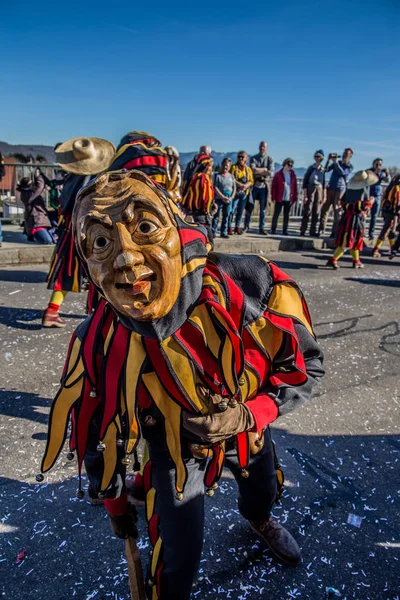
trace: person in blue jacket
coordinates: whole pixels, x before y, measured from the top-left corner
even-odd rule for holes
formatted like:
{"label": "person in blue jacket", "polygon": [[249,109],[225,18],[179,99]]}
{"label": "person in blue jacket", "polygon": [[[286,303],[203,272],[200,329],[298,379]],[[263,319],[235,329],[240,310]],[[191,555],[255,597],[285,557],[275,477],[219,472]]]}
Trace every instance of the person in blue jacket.
{"label": "person in blue jacket", "polygon": [[319,231],[319,235],[323,235],[325,231],[331,206],[334,214],[334,219],[331,237],[335,237],[336,235],[342,212],[341,201],[345,193],[347,185],[347,179],[353,170],[353,166],[350,162],[354,151],[350,148],[346,148],[340,161],[337,154],[329,154],[325,169],[325,173],[332,172],[327,188],[327,193],[326,200],[322,206],[321,213]]}

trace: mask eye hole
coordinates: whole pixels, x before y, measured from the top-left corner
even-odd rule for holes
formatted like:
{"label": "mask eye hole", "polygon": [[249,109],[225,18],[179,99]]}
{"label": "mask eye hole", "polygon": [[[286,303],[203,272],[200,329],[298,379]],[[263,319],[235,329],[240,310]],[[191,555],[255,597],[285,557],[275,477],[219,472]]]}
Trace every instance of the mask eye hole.
{"label": "mask eye hole", "polygon": [[104,236],[98,236],[95,240],[94,242],[94,246],[93,247],[98,250],[103,250],[108,247],[109,243],[110,245],[110,240],[109,240]]}
{"label": "mask eye hole", "polygon": [[144,220],[139,223],[138,227],[138,231],[142,234],[147,235],[153,233],[158,229],[156,225],[152,222],[148,220]]}

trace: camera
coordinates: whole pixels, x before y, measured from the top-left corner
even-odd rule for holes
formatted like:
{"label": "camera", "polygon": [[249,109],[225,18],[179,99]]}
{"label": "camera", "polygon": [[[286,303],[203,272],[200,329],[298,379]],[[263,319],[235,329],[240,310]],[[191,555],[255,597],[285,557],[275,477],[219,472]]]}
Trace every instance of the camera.
{"label": "camera", "polygon": [[341,157],[341,153],[330,153],[329,156],[330,158],[335,159]]}

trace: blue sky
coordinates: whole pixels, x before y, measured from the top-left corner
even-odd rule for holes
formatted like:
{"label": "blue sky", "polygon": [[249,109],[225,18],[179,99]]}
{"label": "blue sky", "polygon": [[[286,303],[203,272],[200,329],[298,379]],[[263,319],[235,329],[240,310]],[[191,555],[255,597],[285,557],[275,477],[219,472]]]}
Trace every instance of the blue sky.
{"label": "blue sky", "polygon": [[35,143],[52,144],[78,135],[96,135],[117,142],[124,133],[133,129],[149,130],[166,144],[174,144],[182,151],[194,150],[201,144],[209,142],[216,151],[231,151],[244,148],[253,153],[261,139],[268,140],[271,154],[278,162],[290,154],[300,167],[309,164],[314,150],[340,151],[346,146],[354,147],[354,166],[365,167],[377,156],[382,156],[387,164],[400,164],[400,79],[398,75],[400,52],[398,29],[400,2],[393,0],[302,1],[270,2],[137,2],[71,1],[64,3],[42,1],[36,4],[24,0],[2,5],[0,25],[1,54],[0,69],[0,140],[12,143]]}

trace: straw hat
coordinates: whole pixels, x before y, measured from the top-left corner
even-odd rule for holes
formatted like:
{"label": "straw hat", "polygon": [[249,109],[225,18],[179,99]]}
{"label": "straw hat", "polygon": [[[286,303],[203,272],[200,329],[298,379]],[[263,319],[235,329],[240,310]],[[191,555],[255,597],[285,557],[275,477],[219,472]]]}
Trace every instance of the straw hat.
{"label": "straw hat", "polygon": [[348,183],[347,188],[351,190],[356,190],[376,184],[379,180],[379,177],[373,172],[369,170],[363,170],[356,172],[352,178]]}
{"label": "straw hat", "polygon": [[95,175],[107,169],[111,162],[115,154],[115,146],[110,142],[101,138],[91,137],[81,137],[71,139],[58,146],[55,152],[58,165],[68,172],[80,175]]}

